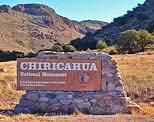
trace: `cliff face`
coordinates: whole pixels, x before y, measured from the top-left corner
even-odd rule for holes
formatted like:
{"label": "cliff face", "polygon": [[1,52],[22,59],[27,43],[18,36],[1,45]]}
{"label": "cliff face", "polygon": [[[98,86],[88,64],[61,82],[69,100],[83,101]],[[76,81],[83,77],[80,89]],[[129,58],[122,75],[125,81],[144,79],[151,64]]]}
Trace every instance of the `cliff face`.
{"label": "cliff face", "polygon": [[[114,19],[113,22],[112,22],[100,30],[96,31],[95,34],[91,35],[93,39],[99,41],[97,40],[105,39],[107,43],[112,45],[113,44],[117,42],[117,39],[120,33],[126,30],[133,29],[139,30],[140,29],[146,29],[152,32],[154,29],[154,0],[146,0],[143,5],[139,4],[138,5],[138,6],[131,11],[126,11],[128,12],[124,15],[120,17]],[[81,40],[86,41],[87,37],[86,37]]]}
{"label": "cliff face", "polygon": [[45,5],[37,4],[20,4],[12,8],[6,5],[4,5],[0,6],[0,30],[1,28],[0,35],[0,49],[7,50],[15,50],[25,52],[33,51],[37,51],[41,49],[51,48],[52,44],[56,43],[57,42],[68,43],[70,40],[83,37],[85,34],[90,32],[93,33],[98,29],[101,29],[104,25],[105,27],[106,23],[93,21],[88,21],[86,25],[85,22],[80,22],[71,20],[67,18],[63,17],[59,15],[51,8]]}

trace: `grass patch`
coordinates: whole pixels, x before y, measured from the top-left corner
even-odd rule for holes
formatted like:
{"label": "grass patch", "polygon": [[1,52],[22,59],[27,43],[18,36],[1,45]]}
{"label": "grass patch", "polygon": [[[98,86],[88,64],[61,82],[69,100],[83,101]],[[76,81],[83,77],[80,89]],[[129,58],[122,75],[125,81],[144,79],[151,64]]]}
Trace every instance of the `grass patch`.
{"label": "grass patch", "polygon": [[113,58],[117,61],[119,70],[121,74],[124,85],[128,95],[133,99],[137,99],[136,100],[139,98],[145,101],[149,98],[154,96],[154,74],[154,55],[139,55],[135,54],[137,55],[121,55],[113,56]]}

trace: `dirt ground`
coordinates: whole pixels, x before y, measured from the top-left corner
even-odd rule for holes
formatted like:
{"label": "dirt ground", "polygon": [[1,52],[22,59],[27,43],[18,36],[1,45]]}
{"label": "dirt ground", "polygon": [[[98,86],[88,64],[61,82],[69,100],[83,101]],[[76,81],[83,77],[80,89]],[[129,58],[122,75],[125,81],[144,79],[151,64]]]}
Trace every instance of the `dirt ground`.
{"label": "dirt ground", "polygon": [[120,115],[116,114],[118,115],[103,115],[105,116],[99,115],[78,115],[62,116],[53,116],[49,117],[45,116],[39,116],[25,115],[21,115],[9,117],[10,116],[4,116],[0,115],[0,122],[154,122],[154,116],[152,115]]}

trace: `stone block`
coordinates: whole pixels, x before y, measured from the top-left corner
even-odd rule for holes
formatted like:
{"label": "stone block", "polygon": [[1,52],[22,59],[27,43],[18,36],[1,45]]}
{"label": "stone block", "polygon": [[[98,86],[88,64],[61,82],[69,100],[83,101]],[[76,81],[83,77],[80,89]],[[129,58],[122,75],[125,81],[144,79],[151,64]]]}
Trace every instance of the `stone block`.
{"label": "stone block", "polygon": [[91,105],[90,102],[84,102],[82,103],[76,103],[78,109],[79,107],[79,109],[86,108],[90,108]]}
{"label": "stone block", "polygon": [[73,99],[73,101],[71,102],[79,104],[77,103],[83,103],[85,101],[81,99]]}
{"label": "stone block", "polygon": [[61,104],[65,105],[69,105],[72,101],[72,99],[66,99],[68,98],[64,99],[61,99],[59,100]]}
{"label": "stone block", "polygon": [[103,100],[112,100],[112,96],[105,96],[104,95]]}
{"label": "stone block", "polygon": [[28,94],[26,97],[27,100],[34,101],[38,101],[39,97],[38,94],[31,93],[33,94]]}
{"label": "stone block", "polygon": [[72,99],[73,97],[73,95],[67,95],[67,98]]}
{"label": "stone block", "polygon": [[110,82],[109,82],[107,86],[107,90],[108,92],[115,91],[115,87],[116,89],[115,85],[116,84],[114,84]]}
{"label": "stone block", "polygon": [[53,104],[59,103],[59,99],[58,101],[55,97],[55,99],[51,99],[49,98],[48,102],[50,102],[48,103],[52,105]]}
{"label": "stone block", "polygon": [[90,102],[92,103],[96,103],[97,101],[97,99],[91,99]]}
{"label": "stone block", "polygon": [[118,91],[123,92],[124,91],[124,87],[122,86],[118,86],[118,88],[117,86],[115,90]]}
{"label": "stone block", "polygon": [[39,100],[39,102],[48,102],[49,99],[46,97],[40,97]]}
{"label": "stone block", "polygon": [[89,111],[90,111],[91,114],[96,115],[100,115],[105,114],[105,110],[99,107],[90,107]]}
{"label": "stone block", "polygon": [[47,98],[54,99],[56,96],[56,94],[54,93],[47,93],[46,96]]}
{"label": "stone block", "polygon": [[124,108],[120,105],[115,104],[113,107],[111,112],[114,113],[122,112]]}
{"label": "stone block", "polygon": [[25,100],[20,100],[20,106],[25,107],[27,107],[33,105],[35,103],[33,101]]}
{"label": "stone block", "polygon": [[55,104],[53,104],[51,109],[52,109],[53,112],[57,111],[61,108],[61,104],[59,103]]}

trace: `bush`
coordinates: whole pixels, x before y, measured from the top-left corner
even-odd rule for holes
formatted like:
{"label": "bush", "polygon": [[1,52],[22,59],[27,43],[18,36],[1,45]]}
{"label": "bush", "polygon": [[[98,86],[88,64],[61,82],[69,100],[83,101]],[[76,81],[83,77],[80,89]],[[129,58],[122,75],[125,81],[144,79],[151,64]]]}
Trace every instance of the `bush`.
{"label": "bush", "polygon": [[52,51],[59,52],[63,52],[63,47],[61,45],[55,44],[54,46],[53,44]]}
{"label": "bush", "polygon": [[105,41],[103,40],[101,40],[97,42],[96,47],[96,48],[101,50],[107,47],[107,45]]}
{"label": "bush", "polygon": [[68,44],[64,46],[64,52],[72,52],[76,51],[76,48],[72,45]]}
{"label": "bush", "polygon": [[114,49],[110,50],[109,54],[112,55],[114,55],[119,54],[118,50]]}
{"label": "bush", "polygon": [[36,56],[36,53],[30,52],[26,55],[26,57],[31,58]]}
{"label": "bush", "polygon": [[9,52],[11,51],[4,51],[0,50],[0,60],[1,62],[6,61],[16,60],[17,58],[21,58],[25,57],[25,54],[21,52],[15,51]]}
{"label": "bush", "polygon": [[105,52],[111,55],[119,54],[119,52],[116,45],[112,45],[114,46],[108,46],[107,48],[103,49],[103,52]]}

